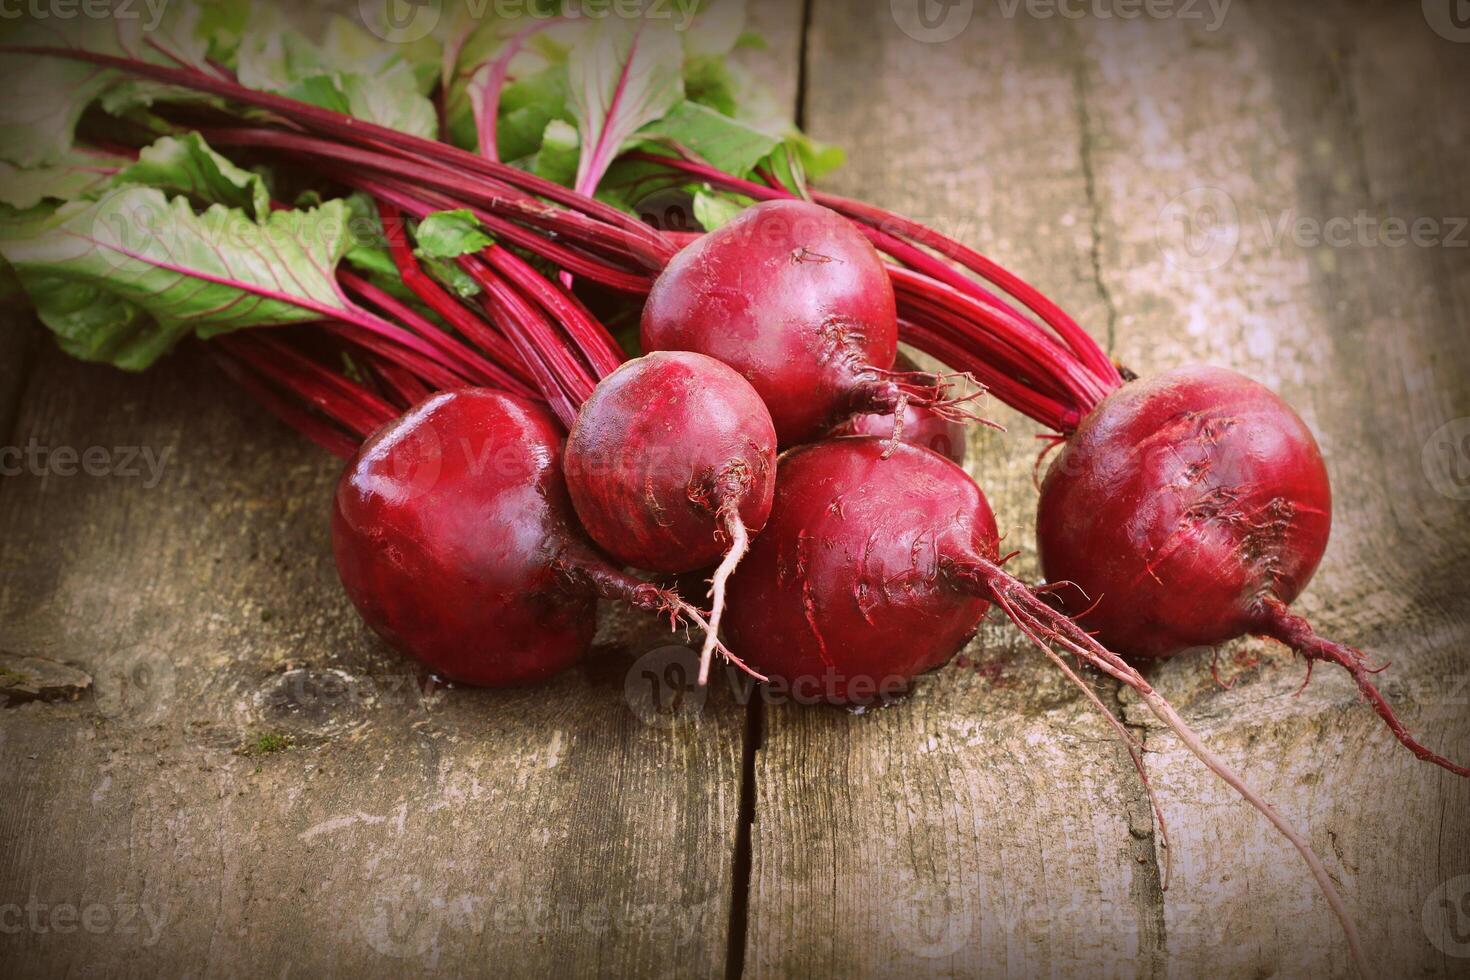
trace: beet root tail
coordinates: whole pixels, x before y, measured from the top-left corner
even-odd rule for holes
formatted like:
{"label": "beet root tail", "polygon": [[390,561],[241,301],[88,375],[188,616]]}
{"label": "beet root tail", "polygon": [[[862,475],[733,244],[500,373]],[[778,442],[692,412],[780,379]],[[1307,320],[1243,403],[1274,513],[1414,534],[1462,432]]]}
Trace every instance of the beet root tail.
{"label": "beet root tail", "polygon": [[728,580],[746,554],[749,548],[749,533],[733,500],[720,508],[723,527],[731,542],[730,547],[712,576],[709,594],[711,609],[705,640],[701,653],[698,681],[699,686],[707,684],[713,653],[719,645],[718,635],[726,601],[726,592]]}
{"label": "beet root tail", "polygon": [[1334,883],[1310,845],[1294,826],[1251,788],[1224,760],[1209,749],[1166,699],[1159,695],[1135,669],[1096,641],[1076,623],[1042,601],[1034,591],[992,563],[974,556],[951,562],[951,573],[966,590],[997,603],[1023,633],[1057,659],[1052,643],[1133,689],[1159,720],[1172,731],[1198,760],[1258,811],[1296,848],[1344,931],[1353,963],[1362,977],[1370,976],[1356,927]]}
{"label": "beet root tail", "polygon": [[1279,599],[1271,598],[1265,602],[1266,614],[1260,633],[1281,642],[1306,659],[1309,673],[1312,664],[1319,661],[1338,665],[1349,673],[1362,695],[1374,709],[1397,740],[1421,760],[1432,763],[1461,777],[1470,777],[1470,768],[1457,764],[1434,752],[1415,739],[1398,719],[1392,708],[1373,682],[1371,676],[1384,668],[1371,667],[1365,654],[1360,650],[1320,637],[1305,618],[1293,613]]}
{"label": "beet root tail", "polygon": [[715,625],[705,619],[702,613],[684,600],[676,590],[663,588],[636,578],[620,569],[616,568],[589,552],[579,553],[570,550],[560,558],[558,570],[565,584],[572,589],[589,591],[601,598],[624,603],[634,608],[668,620],[673,630],[693,625],[706,633],[706,649],[711,652],[717,651],[731,663],[758,682],[765,682],[768,678],[753,669],[719,642]]}
{"label": "beet root tail", "polygon": [[[895,415],[896,423],[900,420],[906,407],[912,405],[925,409],[941,419],[962,424],[980,424],[1003,432],[1005,427],[976,413],[970,406],[986,395],[988,389],[968,373],[937,374],[928,372],[883,370],[869,367],[868,372],[875,380],[863,385],[859,397],[859,410]],[[896,424],[894,442],[898,442],[899,431]]]}

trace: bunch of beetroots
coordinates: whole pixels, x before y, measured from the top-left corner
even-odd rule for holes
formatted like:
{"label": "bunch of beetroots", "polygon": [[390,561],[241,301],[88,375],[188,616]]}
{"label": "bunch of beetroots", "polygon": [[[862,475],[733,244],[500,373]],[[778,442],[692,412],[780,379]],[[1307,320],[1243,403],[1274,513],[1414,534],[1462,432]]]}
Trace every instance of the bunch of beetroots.
{"label": "bunch of beetroots", "polygon": [[[700,244],[712,254],[726,241],[774,270],[760,317],[745,324],[778,323],[785,342],[733,366],[699,351],[655,349],[596,378],[583,361],[561,357],[555,339],[533,335],[554,326],[525,310],[496,318],[570,434],[563,443],[550,440],[555,421],[543,410],[491,392],[451,392],[405,415],[361,448],[343,478],[333,531],[341,576],[364,618],[395,645],[452,678],[481,684],[532,681],[573,661],[588,640],[548,647],[544,671],[524,650],[502,656],[502,638],[515,632],[490,623],[527,623],[524,604],[566,610],[594,591],[643,607],[698,618],[674,596],[648,587],[638,591],[603,560],[598,577],[587,574],[591,557],[574,543],[565,501],[586,535],[616,563],[657,573],[681,574],[712,566],[712,607],[699,676],[706,677],[725,608],[725,584],[768,519],[775,489],[777,428],[757,386],[817,388],[822,398],[787,399],[807,432],[869,425],[896,435],[938,442],[953,451],[964,443],[955,416],[941,399],[916,397],[918,372],[894,372],[897,322],[881,261],[870,245],[830,211],[781,207],[758,237],[749,237],[744,221]],[[687,347],[705,335],[720,352],[733,321],[716,315],[679,324]],[[491,297],[505,292],[476,257],[464,265]],[[497,598],[473,615],[455,614],[468,588]],[[517,498],[529,494],[547,504],[523,516],[519,534],[505,534],[519,508]],[[407,486],[422,484],[425,466],[436,474],[426,490],[411,494],[390,473],[412,473]],[[689,265],[670,268],[658,281],[676,294]],[[407,282],[419,282],[410,256],[394,249]],[[820,260],[812,244],[797,243],[813,230],[826,231]],[[466,545],[465,528],[486,526],[482,541]],[[402,556],[412,554],[429,567],[404,567]],[[486,576],[488,566],[521,585]],[[674,322],[645,316],[645,327]],[[474,467],[475,459],[508,464]],[[425,446],[440,457],[417,458]],[[525,421],[539,411],[539,427]]]}
{"label": "bunch of beetroots", "polygon": [[[1374,668],[1360,650],[1324,638],[1288,606],[1305,589],[1325,551],[1332,516],[1329,478],[1319,448],[1301,418],[1271,390],[1237,373],[1216,367],[1189,366],[1146,379],[1126,380],[1125,375],[1069,316],[1032,287],[971,248],[898,215],[861,202],[818,193],[814,200],[843,215],[867,240],[896,263],[887,268],[899,304],[899,339],[982,381],[993,396],[1053,430],[1061,450],[1042,481],[1037,522],[1039,554],[1047,580],[1063,585],[1053,598],[1109,648],[1144,660],[1170,657],[1253,634],[1281,641],[1311,664],[1323,660],[1344,668],[1396,738],[1417,756],[1464,777],[1470,770],[1430,750],[1408,732],[1371,680]],[[750,211],[779,206],[810,209],[772,179],[761,185],[685,159],[639,154],[640,159],[764,202]],[[986,286],[934,257],[934,252],[1020,300],[1031,316]]]}

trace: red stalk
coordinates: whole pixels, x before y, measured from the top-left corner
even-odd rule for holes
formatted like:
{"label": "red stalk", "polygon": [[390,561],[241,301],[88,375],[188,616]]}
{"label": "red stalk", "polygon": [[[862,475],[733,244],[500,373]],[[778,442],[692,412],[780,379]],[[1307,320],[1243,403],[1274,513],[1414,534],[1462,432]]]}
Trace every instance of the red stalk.
{"label": "red stalk", "polygon": [[395,407],[402,411],[418,404],[431,394],[432,390],[410,371],[391,361],[380,356],[367,354],[371,368],[375,374],[397,400]]}
{"label": "red stalk", "polygon": [[[625,358],[623,351],[601,325],[574,295],[559,289],[550,283],[528,264],[504,248],[492,247],[481,253],[496,270],[515,283],[549,315],[566,328],[574,344],[583,355],[599,379],[619,367]],[[431,207],[408,196],[379,187],[387,204],[380,203],[380,213],[390,241],[390,251],[405,281],[429,279],[418,267],[403,230],[402,216],[396,209],[401,206],[419,218],[431,212]],[[440,313],[438,303],[450,303],[464,314],[469,314],[430,280],[427,287],[441,294],[431,302],[422,292],[421,297]],[[417,293],[420,287],[411,284]]]}
{"label": "red stalk", "polygon": [[[208,129],[201,131],[210,145],[272,150],[344,165],[323,168],[351,186],[361,184],[363,170],[406,181],[414,188],[431,187],[452,195],[456,201],[478,204],[505,218],[521,221],[643,267],[661,267],[673,252],[673,246],[666,242],[652,249],[626,232],[572,210],[551,206],[510,185],[496,180],[466,176],[463,172],[434,159],[406,159],[402,156],[316,138],[298,133],[261,127]],[[522,232],[518,244],[536,251],[539,237]]]}
{"label": "red stalk", "polygon": [[283,344],[245,335],[226,335],[217,339],[229,352],[280,387],[293,392],[357,435],[365,437],[398,414],[391,405]]}
{"label": "red stalk", "polygon": [[517,376],[499,365],[489,362],[478,353],[461,343],[414,310],[368,281],[346,270],[339,272],[339,280],[368,302],[407,326],[442,350],[473,375],[466,380],[499,387],[523,397],[534,397],[532,390]]}
{"label": "red stalk", "polygon": [[488,160],[498,161],[497,126],[501,95],[507,80],[510,63],[523,48],[526,40],[535,34],[552,26],[558,20],[554,18],[536,22],[520,30],[508,40],[501,52],[489,62],[484,84],[477,86],[472,80],[467,87],[475,113],[479,153]]}
{"label": "red stalk", "polygon": [[331,424],[283,398],[244,361],[223,347],[211,343],[211,351],[216,362],[225,373],[269,412],[317,445],[338,458],[350,459],[358,448],[358,440]]}
{"label": "red stalk", "polygon": [[665,257],[672,255],[672,247],[637,218],[536,175],[433,140],[429,140],[282,96],[247,88],[232,81],[216,78],[202,71],[170,68],[142,61],[83,50],[42,46],[0,46],[0,52],[56,57],[113,68],[129,74],[180,87],[211,94],[276,113],[299,124],[359,145],[365,143],[390,150],[410,160],[421,159],[444,160],[555,202],[619,228]]}
{"label": "red stalk", "polygon": [[482,301],[491,315],[502,327],[535,377],[550,406],[568,429],[574,424],[580,407],[590,395],[597,381],[588,368],[576,358],[552,325],[537,307],[525,298],[479,257],[465,256],[458,261],[483,289]]}
{"label": "red stalk", "polygon": [[481,253],[493,268],[539,305],[546,314],[566,331],[573,345],[587,361],[595,378],[600,379],[618,368],[627,359],[617,343],[574,295],[550,282],[517,255],[499,246],[492,246]]}
{"label": "red stalk", "polygon": [[1090,336],[1068,314],[1032,285],[970,247],[903,216],[865,203],[836,195],[814,192],[814,201],[881,229],[888,229],[936,251],[999,287],[1018,300],[1055,331],[1084,365],[1112,389],[1123,381],[1117,368]]}
{"label": "red stalk", "polygon": [[508,370],[513,368],[521,387],[528,391],[532,390],[531,381],[519,354],[513,345],[490,325],[465,307],[435,280],[423,270],[408,243],[401,214],[394,207],[380,202],[379,208],[391,257],[404,283],[424,302],[462,334],[490,354]]}
{"label": "red stalk", "polygon": [[[634,274],[604,263],[601,259],[547,238],[544,234],[529,230],[472,205],[468,208],[492,235],[598,284],[636,296],[645,296],[652,287],[651,276]],[[342,183],[387,202],[417,218],[422,218],[435,211],[459,209],[464,203],[405,184],[389,177],[371,180],[334,171],[333,176]]]}
{"label": "red stalk", "polygon": [[998,399],[1041,424],[1058,432],[1071,432],[1079,420],[1076,410],[1068,408],[1049,396],[1032,390],[996,366],[999,358],[991,354],[977,356],[967,344],[962,331],[956,331],[946,325],[900,317],[900,331],[907,341],[936,357],[953,369],[968,372]]}
{"label": "red stalk", "polygon": [[436,361],[425,358],[416,352],[404,349],[401,345],[380,335],[363,329],[354,324],[337,321],[327,321],[322,324],[324,329],[369,352],[399,365],[436,389],[450,389],[467,386],[469,382],[445,368]]}
{"label": "red stalk", "polygon": [[1047,335],[1025,329],[1021,323],[985,307],[971,298],[906,269],[894,268],[889,271],[897,294],[910,302],[931,304],[935,308],[949,312],[962,322],[979,324],[1040,368],[1033,377],[1047,378],[1062,387],[1080,409],[1090,408],[1106,394],[1097,381],[1067,350]]}

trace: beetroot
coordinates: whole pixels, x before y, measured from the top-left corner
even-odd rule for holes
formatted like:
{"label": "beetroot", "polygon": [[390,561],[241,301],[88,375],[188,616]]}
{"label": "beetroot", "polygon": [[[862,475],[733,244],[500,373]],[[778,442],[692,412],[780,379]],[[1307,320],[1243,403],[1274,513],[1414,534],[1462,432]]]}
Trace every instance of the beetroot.
{"label": "beetroot", "polygon": [[640,581],[609,565],[577,531],[559,466],[562,439],[556,420],[542,407],[492,390],[461,389],[433,396],[374,435],[360,449],[341,478],[334,500],[333,547],[344,589],[366,622],[393,646],[447,679],[476,685],[501,686],[539,681],[573,664],[586,653],[595,629],[595,604],[599,595],[662,615],[691,615],[676,595]]}
{"label": "beetroot", "polygon": [[1037,525],[1040,556],[1047,579],[1076,585],[1058,593],[1105,645],[1136,657],[1166,657],[1251,634],[1276,638],[1312,662],[1325,661],[1345,667],[1395,735],[1418,756],[1464,776],[1470,772],[1429,751],[1406,732],[1370,679],[1373,671],[1360,651],[1318,637],[1307,622],[1286,608],[1308,584],[1326,548],[1332,519],[1328,474],[1314,438],[1296,413],[1269,389],[1234,372],[1213,367],[1187,367],[1127,384],[1102,401],[1083,421],[1049,469],[1042,486]]}
{"label": "beetroot", "polygon": [[737,525],[758,533],[769,513],[774,487],[776,437],[770,418],[754,389],[728,366],[700,354],[662,351],[630,361],[604,379],[583,405],[567,443],[564,466],[573,503],[584,526],[595,539],[616,541],[618,556],[634,567],[671,574],[711,565],[723,555]]}
{"label": "beetroot", "polygon": [[973,634],[989,603],[957,586],[948,573],[957,561],[995,561],[999,538],[995,521],[980,489],[961,469],[929,451],[875,437],[833,439],[788,451],[780,459],[775,504],[766,528],[731,581],[726,631],[733,649],[761,671],[790,685],[793,693],[838,703],[865,702],[902,692],[914,677],[945,664]]}
{"label": "beetroot", "polygon": [[[691,352],[655,352],[628,362],[602,380],[581,408],[566,447],[565,470],[573,505],[589,535],[623,562],[650,571],[677,573],[703,568],[724,557],[712,580],[711,643],[723,616],[725,581],[744,555],[750,535],[759,532],[768,517],[774,492],[776,436],[769,414],[754,388],[733,370],[715,359]],[[702,663],[702,678],[708,670],[708,657]]]}
{"label": "beetroot", "polygon": [[783,447],[814,439],[853,413],[892,413],[910,398],[943,405],[945,399],[928,386],[892,372],[898,344],[894,292],[883,263],[870,243],[846,219],[827,209],[801,201],[775,201],[749,208],[727,225],[688,244],[673,258],[655,282],[641,317],[642,349],[696,351],[725,362],[750,381],[768,408]]}
{"label": "beetroot", "polygon": [[[731,581],[727,627],[734,649],[798,698],[819,698],[839,704],[877,700],[901,691],[912,677],[948,662],[974,632],[989,603],[995,603],[1103,713],[1127,747],[1148,789],[1139,744],[1052,645],[1129,686],[1199,759],[1261,813],[1296,847],[1344,928],[1355,959],[1363,962],[1357,934],[1331,879],[1303,837],[1217,757],[1137,671],[999,567],[996,525],[983,495],[961,468],[928,450],[870,437],[847,437],[790,450],[779,460],[775,501],[768,525]],[[1160,809],[1154,800],[1167,856],[1169,847]]]}

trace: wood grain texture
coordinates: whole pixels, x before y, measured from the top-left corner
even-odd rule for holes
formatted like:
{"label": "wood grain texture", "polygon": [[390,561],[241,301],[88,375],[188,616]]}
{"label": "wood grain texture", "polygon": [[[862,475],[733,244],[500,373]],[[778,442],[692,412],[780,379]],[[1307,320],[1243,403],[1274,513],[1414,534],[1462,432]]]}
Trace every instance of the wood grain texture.
{"label": "wood grain texture", "polygon": [[[1454,216],[1465,214],[1463,115],[1470,51],[1436,37],[1415,6],[1340,5],[1334,17],[1300,5],[1240,4],[1208,42],[1174,25],[1101,25],[1086,38],[1099,207],[1117,217],[1108,223],[1100,264],[1118,311],[1118,355],[1144,373],[1194,359],[1230,365],[1276,388],[1301,411],[1321,440],[1334,485],[1336,528],[1321,570],[1299,606],[1327,634],[1362,644],[1379,662],[1394,662],[1382,685],[1411,728],[1450,757],[1470,758],[1470,718],[1465,711],[1470,604],[1461,585],[1470,565],[1465,503],[1438,492],[1426,472],[1425,449],[1435,428],[1465,415],[1470,344],[1463,315],[1469,274],[1464,249],[1391,245],[1392,221],[1427,219],[1448,235]],[[1465,969],[1430,940],[1424,909],[1434,889],[1469,870],[1470,786],[1417,761],[1395,746],[1345,678],[1323,670],[1297,699],[1303,666],[1266,644],[1242,644],[1236,654],[1264,659],[1229,692],[1214,687],[1205,657],[1175,661],[1156,673],[1159,689],[1187,708],[1205,736],[1308,834],[1346,895],[1376,969],[1402,975],[1452,975]],[[1165,903],[1170,969],[1336,974],[1349,972],[1337,927],[1289,850],[1184,757],[1171,737],[1150,735],[1156,778],[1178,832],[1179,876]],[[1219,208],[1231,248],[1193,260],[1179,250],[1179,225],[1151,228],[1138,214],[1174,217],[1180,197],[1192,207]],[[1251,943],[1222,944],[1229,935],[1251,937]]]}
{"label": "wood grain texture", "polygon": [[[96,677],[93,695],[75,704],[35,704],[0,712],[0,768],[7,789],[0,814],[0,916],[26,916],[22,930],[0,929],[0,959],[7,973],[38,975],[405,975],[722,976],[726,970],[746,709],[719,686],[698,711],[649,714],[648,686],[667,707],[692,654],[658,625],[607,609],[590,663],[532,691],[441,690],[369,634],[342,595],[331,563],[326,515],[338,465],[246,403],[197,352],[180,354],[142,378],[74,363],[44,344],[14,428],[21,446],[144,448],[161,464],[157,477],[24,475],[6,480],[0,499],[0,649],[75,665]],[[794,100],[800,10],[765,2],[751,18],[773,43],[751,56],[764,80]]]}
{"label": "wood grain texture", "polygon": [[[755,976],[918,976],[1130,974],[1153,961],[1163,933],[1150,829],[1138,777],[1102,721],[1019,635],[998,621],[985,627],[966,658],[928,678],[905,705],[860,718],[788,706],[768,713],[758,765],[747,969]],[[807,124],[814,135],[848,147],[850,164],[828,182],[839,192],[885,204],[1003,256],[1022,274],[1051,273],[1045,287],[1071,308],[1090,313],[1104,306],[1092,274],[1091,231],[1072,43],[1064,33],[978,5],[966,39],[930,46],[900,33],[887,6],[818,1],[809,33]],[[985,404],[985,412],[1008,425],[1008,434],[975,431],[971,468],[990,497],[1021,576],[1035,576],[1032,469],[1037,429],[1001,407]]]}
{"label": "wood grain texture", "polygon": [[[1470,758],[1470,693],[1464,577],[1470,571],[1462,456],[1426,457],[1435,431],[1467,416],[1466,252],[1448,248],[1297,244],[1296,219],[1326,231],[1329,218],[1431,218],[1446,236],[1467,211],[1463,101],[1470,48],[1437,37],[1414,5],[1235,3],[1217,32],[1196,21],[1008,16],[983,3],[958,39],[921,44],[895,28],[888,11],[828,0],[816,3],[809,43],[808,127],[854,151],[836,187],[916,216],[977,246],[1040,285],[1141,373],[1198,360],[1230,365],[1279,389],[1320,435],[1333,475],[1338,526],[1321,572],[1299,607],[1329,631],[1396,663],[1382,683],[1410,726],[1443,752]],[[769,975],[1224,974],[1347,974],[1341,935],[1301,864],[1252,812],[1199,768],[1171,736],[1148,728],[1149,766],[1174,833],[1175,884],[1163,894],[1134,779],[1077,703],[1021,648],[997,654],[1000,628],[985,630],[970,655],[988,672],[998,656],[1026,696],[1009,701],[955,666],[931,678],[913,704],[871,719],[835,719],[788,711],[771,713],[759,759],[748,963]],[[1470,868],[1470,787],[1402,752],[1343,680],[1325,671],[1295,700],[1302,667],[1264,644],[1247,640],[1224,651],[1232,691],[1214,686],[1207,652],[1166,665],[1155,678],[1211,743],[1303,827],[1341,885],[1378,969],[1408,975],[1464,975],[1451,917],[1431,913]],[[1032,550],[1035,496],[1019,446],[1034,429],[997,410],[1011,435],[977,434],[973,469],[1018,548]],[[1140,869],[1120,832],[1124,805],[1151,852]],[[976,745],[949,736],[936,760],[934,734],[986,732]],[[1058,756],[1069,736],[1092,747]],[[1152,725],[1126,696],[1132,724]],[[954,951],[933,936],[969,940]],[[1041,780],[1035,798],[1015,790]]]}
{"label": "wood grain texture", "polygon": [[7,445],[19,406],[31,359],[30,354],[35,342],[37,329],[28,313],[13,309],[0,311],[6,325],[0,332],[0,444]]}
{"label": "wood grain texture", "polygon": [[[335,581],[324,518],[338,465],[250,408],[236,409],[210,366],[185,353],[144,379],[47,356],[22,412],[19,429],[46,445],[148,446],[169,460],[157,485],[123,476],[19,478],[0,504],[0,646],[74,664],[96,677],[95,697],[79,704],[17,707],[0,717],[0,770],[6,773],[0,903],[74,905],[121,902],[149,907],[163,922],[156,935],[22,933],[0,936],[6,961],[24,973],[86,972],[104,965],[139,974],[458,972],[488,962],[546,974],[557,964],[576,974],[720,975],[724,964],[743,711],[717,695],[702,713],[667,727],[645,726],[624,701],[624,679],[636,656],[672,642],[659,627],[614,620],[592,662],[546,687],[518,692],[437,691],[362,628]],[[290,737],[285,751],[261,753],[260,735]]]}

